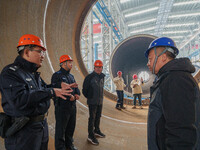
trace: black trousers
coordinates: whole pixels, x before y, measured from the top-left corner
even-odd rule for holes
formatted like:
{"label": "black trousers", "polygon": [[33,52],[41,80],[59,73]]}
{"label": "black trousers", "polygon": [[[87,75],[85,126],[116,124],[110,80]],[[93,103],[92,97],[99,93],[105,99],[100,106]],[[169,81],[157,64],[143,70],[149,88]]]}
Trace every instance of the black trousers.
{"label": "black trousers", "polygon": [[116,107],[121,107],[122,108],[123,107],[123,103],[124,95],[123,91],[116,90],[118,97],[118,98],[117,102]]}
{"label": "black trousers", "polygon": [[96,132],[100,131],[100,126],[99,128],[100,124],[100,120],[102,111],[102,105],[88,105],[89,109],[89,113],[88,126],[88,132],[89,136],[93,137],[94,135],[94,131]]}
{"label": "black trousers", "polygon": [[55,106],[55,117],[56,121],[55,134],[55,146],[56,150],[64,150],[73,144],[73,136],[75,128],[76,122],[76,104],[69,101],[59,101],[59,103],[56,103]]}
{"label": "black trousers", "polygon": [[46,119],[45,120],[40,122],[30,123],[26,124],[22,129],[15,134],[7,138],[5,138],[5,146],[6,150],[48,150],[48,139],[49,141],[48,132],[48,127]]}

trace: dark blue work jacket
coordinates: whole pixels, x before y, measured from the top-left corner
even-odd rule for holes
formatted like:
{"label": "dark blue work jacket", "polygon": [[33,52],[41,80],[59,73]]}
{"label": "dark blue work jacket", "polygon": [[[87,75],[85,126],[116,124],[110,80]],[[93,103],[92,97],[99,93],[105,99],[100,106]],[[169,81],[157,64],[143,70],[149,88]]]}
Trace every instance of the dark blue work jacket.
{"label": "dark blue work jacket", "polygon": [[[70,71],[67,71],[61,67],[60,70],[54,73],[51,80],[51,83],[54,88],[61,88],[61,82],[64,82],[68,84],[71,84],[76,82],[74,77],[71,73],[70,75]],[[80,92],[78,88],[72,88],[73,92],[71,93],[74,97],[75,94],[80,95]],[[70,101],[70,99],[70,97],[68,96],[66,96],[67,100],[66,102],[67,102],[68,104],[69,100],[71,103],[75,103],[76,101]],[[66,100],[61,99],[63,98],[59,98],[57,97],[56,99],[64,101]]]}
{"label": "dark blue work jacket", "polygon": [[41,115],[45,114],[48,110],[50,105],[50,99],[55,96],[53,89],[48,87],[45,82],[41,79],[40,74],[41,73],[37,72],[38,67],[33,63],[27,61],[20,56],[19,56],[15,59],[14,63],[7,66],[2,70],[0,77],[0,88],[2,96],[2,105],[3,109],[7,115],[14,117],[29,116],[34,116]]}

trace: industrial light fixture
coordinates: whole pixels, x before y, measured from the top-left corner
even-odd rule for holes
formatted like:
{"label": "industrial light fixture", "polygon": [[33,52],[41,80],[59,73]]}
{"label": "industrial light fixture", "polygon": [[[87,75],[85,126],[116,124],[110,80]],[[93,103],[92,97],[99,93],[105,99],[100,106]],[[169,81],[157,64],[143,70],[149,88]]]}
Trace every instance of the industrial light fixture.
{"label": "industrial light fixture", "polygon": [[127,25],[129,26],[135,26],[148,23],[156,21],[156,19],[151,19],[143,21],[130,24]]}
{"label": "industrial light fixture", "polygon": [[169,16],[169,18],[176,18],[185,17],[198,16],[200,15],[200,13],[192,13],[190,14],[182,14]]}
{"label": "industrial light fixture", "polygon": [[195,25],[195,23],[187,23],[183,24],[169,24],[165,26],[167,27],[175,27],[188,26]]}
{"label": "industrial light fixture", "polygon": [[171,34],[182,33],[186,33],[190,32],[185,30],[185,31],[180,30],[182,31],[166,31],[162,33],[165,34]]}
{"label": "industrial light fixture", "polygon": [[185,36],[169,36],[173,39],[178,38],[183,38]]}
{"label": "industrial light fixture", "polygon": [[153,30],[156,28],[154,27],[151,27],[143,29],[130,32],[131,33],[137,33],[146,31]]}
{"label": "industrial light fixture", "polygon": [[120,3],[125,3],[131,0],[120,0]]}
{"label": "industrial light fixture", "polygon": [[153,7],[155,8],[145,9],[147,10],[138,11],[133,13],[125,14],[125,18],[133,16],[138,15],[149,12],[153,11],[158,10],[158,7]]}
{"label": "industrial light fixture", "polygon": [[200,1],[199,0],[196,0],[192,1],[182,2],[174,3],[173,6],[177,6],[186,5],[193,4],[200,3]]}

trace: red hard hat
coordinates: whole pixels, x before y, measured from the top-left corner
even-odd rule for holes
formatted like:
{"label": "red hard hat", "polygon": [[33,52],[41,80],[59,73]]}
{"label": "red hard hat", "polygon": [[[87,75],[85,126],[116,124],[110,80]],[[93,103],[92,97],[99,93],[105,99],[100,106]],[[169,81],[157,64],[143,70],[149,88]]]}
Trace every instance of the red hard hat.
{"label": "red hard hat", "polygon": [[68,55],[62,55],[60,58],[60,63],[62,63],[66,61],[73,61],[73,59]]}
{"label": "red hard hat", "polygon": [[19,44],[18,42],[17,49],[19,46],[32,45],[36,45],[42,47],[45,52],[46,50],[46,49],[41,39],[38,37],[34,35],[30,34],[27,34],[23,35],[19,40]]}
{"label": "red hard hat", "polygon": [[96,60],[94,64],[95,67],[103,67],[103,62],[100,60]]}
{"label": "red hard hat", "polygon": [[133,79],[137,79],[137,75],[135,73],[133,76]]}
{"label": "red hard hat", "polygon": [[122,75],[122,72],[120,71],[117,72],[118,75]]}

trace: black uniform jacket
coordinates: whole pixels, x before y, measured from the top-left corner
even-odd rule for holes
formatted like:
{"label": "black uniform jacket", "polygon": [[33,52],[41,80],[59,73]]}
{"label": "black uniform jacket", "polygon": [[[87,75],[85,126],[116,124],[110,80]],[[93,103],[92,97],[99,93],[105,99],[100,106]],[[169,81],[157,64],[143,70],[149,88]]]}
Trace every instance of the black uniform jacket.
{"label": "black uniform jacket", "polygon": [[14,63],[7,66],[2,70],[0,77],[0,88],[2,96],[2,105],[3,109],[7,115],[14,117],[29,116],[33,116],[42,115],[46,113],[47,112],[50,105],[50,100],[54,95],[55,94],[52,88],[47,88],[47,86],[45,82],[41,79],[40,74],[41,73],[37,72],[38,67],[33,63],[27,61],[20,56],[19,56],[15,59]]}
{"label": "black uniform jacket", "polygon": [[[59,71],[55,72],[52,77],[51,82],[52,86],[56,88],[61,88],[61,82],[64,82],[68,84],[71,84],[76,82],[74,77],[71,73],[70,75],[70,71],[67,71],[61,67]],[[70,94],[74,95],[76,94],[80,95],[80,92],[78,88],[72,88],[73,92]],[[66,96],[68,102],[69,100],[70,102],[70,97],[68,96]],[[56,98],[56,99],[61,100],[63,101],[64,100],[60,98]],[[72,101],[72,103],[74,103],[77,101]]]}
{"label": "black uniform jacket", "polygon": [[103,95],[104,79],[105,76],[102,72],[100,75],[96,73],[94,71],[87,76],[86,77],[84,81],[83,86],[82,92],[85,97],[87,98],[87,104],[90,105],[101,105],[103,102]]}
{"label": "black uniform jacket", "polygon": [[199,137],[200,129],[200,98],[198,85],[191,74],[196,70],[188,58],[178,58],[180,59],[175,59],[169,62],[160,69],[157,75],[157,79],[154,84],[151,88],[151,97],[148,116],[148,149],[151,150],[199,150],[200,141]]}

